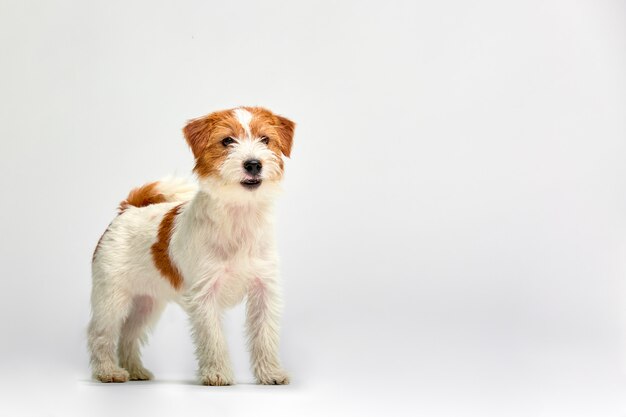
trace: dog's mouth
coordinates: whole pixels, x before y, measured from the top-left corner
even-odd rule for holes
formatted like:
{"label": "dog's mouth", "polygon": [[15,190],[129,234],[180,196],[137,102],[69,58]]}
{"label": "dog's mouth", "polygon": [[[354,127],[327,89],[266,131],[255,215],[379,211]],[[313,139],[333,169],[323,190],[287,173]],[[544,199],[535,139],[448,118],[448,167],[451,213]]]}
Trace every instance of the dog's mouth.
{"label": "dog's mouth", "polygon": [[241,185],[245,186],[244,187],[252,190],[257,188],[261,185],[262,181],[261,179],[257,178],[249,178],[251,179],[246,179],[242,181],[241,180]]}

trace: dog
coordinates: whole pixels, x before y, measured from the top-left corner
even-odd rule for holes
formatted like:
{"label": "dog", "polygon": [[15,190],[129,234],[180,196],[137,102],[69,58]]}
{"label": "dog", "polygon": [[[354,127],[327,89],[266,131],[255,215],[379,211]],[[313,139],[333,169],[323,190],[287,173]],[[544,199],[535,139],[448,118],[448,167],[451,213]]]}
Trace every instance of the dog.
{"label": "dog", "polygon": [[289,375],[283,370],[279,357],[279,319],[281,304],[279,281],[279,262],[273,234],[272,206],[279,192],[284,170],[283,158],[291,155],[295,123],[262,107],[241,107],[216,112],[188,121],[182,132],[195,158],[194,172],[198,180],[197,186],[177,178],[153,182],[134,189],[120,205],[118,214],[98,241],[92,261],[91,319],[88,328],[88,344],[93,377],[102,382],[125,382],[129,380],[150,380],[154,376],[142,365],[140,348],[167,303],[171,301],[178,302],[189,316],[198,364],[198,376],[201,384],[213,386],[232,385],[234,380],[221,323],[222,312],[246,299],[246,326],[253,373],[259,384],[289,384]]}

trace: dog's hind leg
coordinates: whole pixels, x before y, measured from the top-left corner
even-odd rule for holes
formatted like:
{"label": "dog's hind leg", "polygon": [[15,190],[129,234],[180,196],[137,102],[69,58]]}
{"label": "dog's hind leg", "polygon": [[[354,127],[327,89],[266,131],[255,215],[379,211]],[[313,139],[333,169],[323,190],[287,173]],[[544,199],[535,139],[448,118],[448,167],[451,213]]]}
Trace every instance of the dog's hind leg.
{"label": "dog's hind leg", "polygon": [[118,356],[120,366],[127,370],[129,373],[130,380],[149,380],[153,379],[153,374],[142,365],[140,348],[146,341],[149,328],[155,324],[163,310],[164,304],[156,302],[152,297],[145,295],[134,297],[132,308],[122,327],[118,345]]}
{"label": "dog's hind leg", "polygon": [[132,298],[119,291],[115,291],[110,288],[104,288],[100,285],[94,285],[92,292],[92,317],[88,329],[88,343],[91,357],[92,376],[102,382],[126,382],[129,378],[129,373],[117,364],[116,347],[121,331],[122,325],[132,308]]}

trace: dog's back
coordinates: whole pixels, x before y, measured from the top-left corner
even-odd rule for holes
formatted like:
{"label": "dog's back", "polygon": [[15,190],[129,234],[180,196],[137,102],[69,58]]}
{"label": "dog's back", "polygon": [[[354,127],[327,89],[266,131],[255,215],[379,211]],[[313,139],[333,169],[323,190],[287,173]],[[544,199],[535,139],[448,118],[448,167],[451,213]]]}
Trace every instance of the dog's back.
{"label": "dog's back", "polygon": [[198,188],[195,185],[183,179],[177,178],[170,178],[145,184],[139,187],[132,189],[125,200],[120,203],[118,210],[120,214],[131,207],[143,207],[154,204],[158,204],[168,202],[182,202],[189,201],[194,195]]}
{"label": "dog's back", "polygon": [[103,241],[110,230],[120,219],[119,215],[130,209],[141,208],[164,203],[182,203],[191,200],[197,191],[197,186],[183,178],[168,178],[157,181],[151,182],[135,188],[131,190],[126,198],[118,205],[118,215],[111,223],[107,229],[100,238],[93,253],[92,263],[95,261]]}

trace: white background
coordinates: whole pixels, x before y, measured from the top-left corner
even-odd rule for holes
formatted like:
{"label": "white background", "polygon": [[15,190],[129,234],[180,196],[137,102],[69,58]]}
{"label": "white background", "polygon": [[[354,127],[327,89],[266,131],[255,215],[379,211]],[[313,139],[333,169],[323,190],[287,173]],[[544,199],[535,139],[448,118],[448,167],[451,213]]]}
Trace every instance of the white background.
{"label": "white background", "polygon": [[[0,414],[33,416],[188,415],[239,416],[620,416],[626,415],[626,24],[626,5],[620,1],[279,1],[1,1],[0,6],[0,237]],[[264,105],[298,122],[295,144],[277,214],[285,293],[282,356],[294,382],[288,387],[253,386],[244,347],[241,308],[227,315],[227,331],[239,386],[214,388],[198,386],[194,380],[195,362],[186,319],[178,306],[169,307],[145,351],[145,364],[158,376],[155,382],[106,385],[90,382],[84,334],[89,315],[90,259],[96,242],[130,188],[172,173],[188,176],[193,162],[180,130],[187,119],[237,105]]]}

